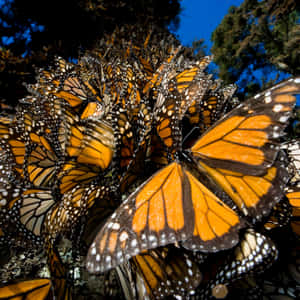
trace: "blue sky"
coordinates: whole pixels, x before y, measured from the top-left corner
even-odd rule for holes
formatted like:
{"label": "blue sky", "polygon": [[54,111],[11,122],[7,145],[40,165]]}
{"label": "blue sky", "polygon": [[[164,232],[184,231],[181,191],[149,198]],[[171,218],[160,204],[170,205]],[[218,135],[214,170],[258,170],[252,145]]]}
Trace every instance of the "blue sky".
{"label": "blue sky", "polygon": [[181,3],[182,11],[180,17],[180,25],[177,33],[183,45],[191,45],[194,40],[205,39],[205,43],[210,50],[211,44],[210,38],[212,33],[215,29],[220,23],[225,15],[227,14],[229,7],[233,5],[238,6],[244,1],[242,0],[182,0]]}

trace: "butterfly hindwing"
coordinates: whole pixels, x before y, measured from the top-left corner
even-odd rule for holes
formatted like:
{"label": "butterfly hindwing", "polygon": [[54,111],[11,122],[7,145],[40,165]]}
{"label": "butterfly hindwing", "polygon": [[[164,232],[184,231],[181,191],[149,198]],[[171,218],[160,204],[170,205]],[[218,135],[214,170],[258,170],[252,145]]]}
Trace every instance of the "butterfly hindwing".
{"label": "butterfly hindwing", "polygon": [[[248,276],[253,273],[254,274],[262,272],[272,264],[277,259],[278,251],[271,239],[261,234],[256,232],[252,229],[247,229],[244,234],[239,244],[231,251],[225,254],[225,256],[220,263],[216,263],[217,266],[215,274],[206,275],[209,279],[204,286],[200,285],[197,289],[197,293],[200,299],[214,299],[209,295],[213,295],[216,299],[222,299],[226,297],[229,289],[228,286],[233,282],[240,278]],[[215,268],[208,268],[208,273],[209,273]]]}
{"label": "butterfly hindwing", "polygon": [[292,208],[292,216],[290,222],[292,229],[295,233],[296,235],[300,236],[300,187],[298,186],[294,187],[292,187],[287,190],[286,195],[290,204]]}
{"label": "butterfly hindwing", "polygon": [[300,141],[296,139],[295,139],[283,144],[281,148],[285,150],[286,150],[290,162],[288,168],[288,169],[291,174],[292,178],[291,177],[291,182],[296,183],[294,182],[300,181]]}
{"label": "butterfly hindwing", "polygon": [[201,182],[179,161],[180,153],[190,156],[190,162],[198,163],[199,171],[204,171],[212,181],[224,190],[244,215],[259,219],[270,211],[273,205],[281,199],[283,189],[288,179],[280,158],[278,140],[281,136],[297,99],[292,95],[299,92],[299,79],[293,78],[281,83],[238,106],[206,131],[189,150],[183,152],[181,148],[180,113],[182,98],[178,91],[170,95],[166,92],[173,83],[164,77],[154,109],[155,127],[158,135],[170,153],[174,161],[153,175],[125,200],[102,228],[90,248],[87,259],[87,267],[90,272],[96,273],[105,271],[146,250],[180,241],[188,249],[206,252],[215,252],[231,248],[239,242],[238,231],[246,222],[234,211],[233,206],[228,206]]}
{"label": "butterfly hindwing", "polygon": [[263,216],[268,214],[272,208],[284,195],[284,188],[289,178],[286,169],[284,162],[287,157],[281,153],[272,167],[266,169],[266,174],[261,176],[256,176],[245,174],[241,172],[236,172],[220,168],[212,168],[205,164],[199,161],[198,166],[204,170],[231,198],[244,215],[259,219]]}
{"label": "butterfly hindwing", "polygon": [[11,218],[16,218],[17,222],[16,221],[17,228],[27,235],[28,238],[36,242],[40,242],[43,235],[44,228],[46,219],[48,213],[53,207],[55,203],[55,200],[50,189],[32,188],[23,191],[19,199],[15,203],[13,208],[11,212]]}
{"label": "butterfly hindwing", "polygon": [[171,245],[168,247],[159,248],[146,251],[134,257],[130,262],[132,267],[136,273],[136,277],[141,277],[140,279],[144,286],[147,294],[152,299],[164,299],[169,295],[177,295],[183,297],[187,297],[188,293],[194,290],[198,286],[201,281],[202,275],[197,265],[189,255],[183,251],[184,250]]}

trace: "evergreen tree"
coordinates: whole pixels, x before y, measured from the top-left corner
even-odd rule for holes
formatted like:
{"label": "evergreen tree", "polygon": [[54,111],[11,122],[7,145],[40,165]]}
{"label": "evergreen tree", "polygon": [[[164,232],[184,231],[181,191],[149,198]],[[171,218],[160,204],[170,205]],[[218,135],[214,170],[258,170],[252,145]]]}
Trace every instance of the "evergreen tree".
{"label": "evergreen tree", "polygon": [[130,1],[110,0],[58,0],[44,1],[30,0],[26,1],[20,0],[2,0],[0,6],[0,32],[2,39],[0,39],[0,100],[5,99],[10,103],[15,104],[18,99],[24,97],[26,90],[22,82],[34,82],[35,72],[34,67],[38,68],[50,65],[54,56],[61,56],[68,60],[77,58],[79,53],[94,48],[105,33],[109,34],[117,27],[121,27],[125,24],[134,24],[138,27],[145,28],[145,24],[152,24],[163,29],[172,24],[175,29],[178,24],[178,15],[180,11],[179,0],[134,0]]}
{"label": "evergreen tree", "polygon": [[[299,1],[289,0],[245,0],[240,7],[231,7],[228,13],[213,33],[212,38],[213,44],[212,51],[215,61],[219,67],[219,76],[228,83],[238,81],[244,93],[252,94],[260,87],[264,88],[286,73],[296,75],[300,73],[300,36],[299,11],[300,5]],[[274,75],[273,80],[270,80],[270,74]]]}

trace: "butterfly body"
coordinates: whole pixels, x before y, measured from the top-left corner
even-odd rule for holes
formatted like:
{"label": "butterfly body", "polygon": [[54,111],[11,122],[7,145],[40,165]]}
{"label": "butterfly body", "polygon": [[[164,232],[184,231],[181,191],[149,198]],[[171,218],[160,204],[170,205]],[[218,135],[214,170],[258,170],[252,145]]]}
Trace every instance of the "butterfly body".
{"label": "butterfly body", "polygon": [[[87,269],[92,272],[102,272],[145,250],[181,241],[187,249],[213,252],[233,247],[238,241],[238,230],[245,225],[243,218],[205,186],[177,159],[153,175],[125,200],[103,227],[90,248],[87,261]],[[199,167],[229,195],[245,217],[257,219],[270,212],[273,205],[281,199],[281,191],[289,178],[280,159],[274,164],[279,148],[277,141],[282,134],[295,103],[295,98],[292,94],[299,92],[299,79],[291,79],[272,88],[238,106],[209,128],[190,148],[186,150]],[[173,100],[163,93],[158,96],[156,108],[157,133],[172,153],[181,152],[181,140],[176,128],[179,121],[176,117],[182,103],[178,94]],[[165,129],[160,126],[171,122],[172,126]],[[170,103],[170,109],[166,103]]]}

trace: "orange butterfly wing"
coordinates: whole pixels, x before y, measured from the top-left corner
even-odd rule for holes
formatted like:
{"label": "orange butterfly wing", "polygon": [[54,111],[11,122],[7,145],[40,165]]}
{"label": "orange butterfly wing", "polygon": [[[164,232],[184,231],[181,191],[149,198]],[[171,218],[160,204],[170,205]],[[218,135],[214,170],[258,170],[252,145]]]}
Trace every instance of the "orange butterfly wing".
{"label": "orange butterfly wing", "polygon": [[85,128],[76,124],[70,128],[70,134],[66,149],[69,156],[77,157],[77,163],[90,164],[95,165],[100,167],[104,170],[108,167],[112,160],[113,155],[115,146],[114,143],[114,138],[112,129],[110,125],[103,121],[97,121],[91,120]]}
{"label": "orange butterfly wing", "polygon": [[[274,165],[266,170],[266,174],[261,176],[255,176],[219,168],[212,168],[202,162],[197,165],[213,178],[231,198],[244,215],[259,219],[271,211],[272,207],[284,196],[284,188],[288,180],[288,174],[282,161],[278,160]],[[284,155],[282,159],[286,157]]]}
{"label": "orange butterfly wing", "polygon": [[111,268],[142,251],[175,242],[191,239],[188,248],[210,251],[215,251],[231,247],[238,241],[237,234],[237,229],[241,227],[241,223],[237,214],[221,201],[198,181],[195,177],[175,161],[155,174],[143,184],[125,201],[121,205],[111,217],[97,236],[89,251],[87,267],[91,272],[102,272]]}
{"label": "orange butterfly wing", "polygon": [[72,299],[72,293],[71,286],[68,282],[67,277],[68,277],[65,265],[63,263],[56,248],[54,248],[49,244],[48,243],[46,247],[47,253],[47,261],[51,276],[51,281],[52,281],[54,297],[55,299],[70,300]]}
{"label": "orange butterfly wing", "polygon": [[231,198],[244,214],[259,219],[264,215],[268,214],[272,208],[283,196],[283,189],[288,180],[288,174],[282,162],[284,158],[280,156],[278,162],[274,164],[279,148],[276,140],[282,135],[288,119],[295,104],[296,97],[291,94],[299,92],[298,79],[291,79],[272,88],[237,107],[207,131],[190,149],[192,155],[198,162],[199,169],[205,171]]}
{"label": "orange butterfly wing", "polygon": [[51,147],[46,148],[42,146],[36,146],[30,153],[28,156],[28,163],[27,168],[28,178],[30,182],[37,186],[48,186],[52,184],[55,175],[58,168],[57,163],[57,157]]}
{"label": "orange butterfly wing", "polygon": [[[97,236],[88,253],[87,268],[92,272],[102,272],[145,250],[172,243],[183,241],[186,248],[211,252],[229,248],[235,245],[238,240],[237,230],[243,226],[243,222],[233,210],[220,200],[191,174],[187,171],[177,162],[173,162],[155,174],[143,184],[121,205],[104,226]],[[292,94],[299,92],[299,79],[290,79],[272,88],[237,107],[203,135],[189,151],[192,156],[201,163],[209,168],[219,168],[206,171],[233,199],[245,214],[255,215],[255,209],[259,214],[257,218],[270,211],[269,202],[271,195],[275,195],[285,183],[287,179],[278,180],[280,176],[284,174],[282,166],[273,165],[279,149],[275,142],[282,134],[295,103],[295,98]],[[255,200],[248,200],[245,191],[235,191],[235,179],[241,184],[251,183],[247,189],[258,186]],[[170,136],[177,136],[176,132],[168,133],[172,128],[167,123],[165,135],[164,128],[159,127],[168,119],[162,118],[161,124],[159,118],[157,131],[167,147]],[[164,115],[165,103],[165,98],[158,98],[158,106]],[[179,151],[171,142],[170,148]],[[279,187],[273,187],[276,182],[280,182]],[[176,102],[174,107],[179,108]]]}
{"label": "orange butterfly wing", "polygon": [[210,166],[220,168],[251,175],[260,175],[265,173],[267,168],[271,167],[277,155],[278,147],[276,140],[281,136],[295,104],[295,97],[291,94],[299,92],[300,88],[298,79],[290,79],[245,102],[237,107],[214,125],[190,148],[191,152],[195,158],[203,161]]}
{"label": "orange butterfly wing", "polygon": [[198,286],[202,279],[202,275],[199,270],[198,266],[192,258],[180,248],[171,245],[168,247],[159,248],[146,251],[134,257],[130,262],[132,269],[136,271],[135,277],[141,281],[140,285],[144,286],[145,291],[141,291],[141,288],[137,289],[138,295],[146,293],[152,299],[164,299],[169,295],[176,295],[186,297],[189,291],[193,290]]}
{"label": "orange butterfly wing", "polygon": [[0,299],[24,299],[28,300],[33,299],[46,299],[51,287],[51,281],[48,279],[34,279],[36,280],[31,280],[19,282],[14,284],[7,285],[3,287],[0,287]]}
{"label": "orange butterfly wing", "polygon": [[291,206],[292,206],[292,211],[291,226],[294,232],[299,236],[300,236],[300,188],[298,187],[296,187],[296,188],[288,190],[288,191],[286,194],[287,197]]}

